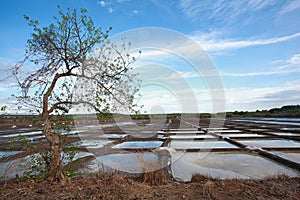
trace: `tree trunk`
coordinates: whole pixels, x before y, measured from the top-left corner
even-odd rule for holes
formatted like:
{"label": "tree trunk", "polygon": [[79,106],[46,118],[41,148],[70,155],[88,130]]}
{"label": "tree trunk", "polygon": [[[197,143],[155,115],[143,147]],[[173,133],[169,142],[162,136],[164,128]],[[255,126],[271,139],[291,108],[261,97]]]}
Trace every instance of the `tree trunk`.
{"label": "tree trunk", "polygon": [[48,172],[47,176],[49,180],[55,181],[64,182],[66,178],[64,169],[62,164],[61,157],[61,152],[63,151],[61,142],[60,141],[60,133],[58,132],[52,132],[51,129],[51,123],[48,117],[44,120],[44,129],[45,137],[46,137],[50,144],[50,162],[48,168]]}

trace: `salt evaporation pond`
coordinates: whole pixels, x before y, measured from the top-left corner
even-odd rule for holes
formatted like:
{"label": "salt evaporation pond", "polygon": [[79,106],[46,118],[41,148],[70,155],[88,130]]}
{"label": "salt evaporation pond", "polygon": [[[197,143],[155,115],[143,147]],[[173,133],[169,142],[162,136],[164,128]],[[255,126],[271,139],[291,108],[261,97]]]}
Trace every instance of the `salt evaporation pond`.
{"label": "salt evaporation pond", "polygon": [[300,137],[300,134],[293,133],[283,132],[266,132],[268,133],[280,136],[289,136]]}
{"label": "salt evaporation pond", "polygon": [[300,148],[300,143],[292,140],[287,140],[275,139],[273,140],[240,140],[239,142],[244,144],[246,145],[253,146],[257,146],[263,148],[296,148]]}
{"label": "salt evaporation pond", "polygon": [[164,143],[161,141],[127,141],[129,142],[124,142],[120,144],[115,145],[113,148],[126,148],[131,149],[131,148],[133,149],[138,148],[136,149],[141,148],[155,148],[159,147]]}
{"label": "salt evaporation pond", "polygon": [[162,129],[162,131],[199,131],[194,129],[196,128],[185,128],[175,129],[169,128],[171,129]]}
{"label": "salt evaporation pond", "polygon": [[[38,135],[42,135],[44,133],[41,131],[32,131],[28,132],[23,132],[10,134],[0,135],[0,138],[5,138],[14,137],[25,136]],[[72,135],[82,132],[83,132],[87,130],[75,130],[69,131],[61,130],[61,135]],[[35,136],[37,137],[39,136]],[[30,139],[29,137],[28,139]]]}
{"label": "salt evaporation pond", "polygon": [[124,138],[128,136],[127,134],[104,134],[99,137],[108,138],[119,139]]}
{"label": "salt evaporation pond", "polygon": [[4,138],[11,137],[26,136],[34,135],[41,134],[42,134],[42,131],[33,131],[29,132],[19,133],[12,134],[0,135],[0,137]]}
{"label": "salt evaporation pond", "polygon": [[212,138],[216,139],[217,138],[211,135],[171,135],[170,138],[175,139],[212,139]]}
{"label": "salt evaporation pond", "polygon": [[128,153],[124,154],[111,154],[103,156],[99,156],[97,157],[89,163],[88,164],[86,168],[79,170],[82,172],[86,173],[104,171],[112,171],[112,172],[117,170],[120,171],[132,173],[141,173],[146,171],[150,171],[161,168],[159,167],[157,154],[156,155],[152,153]]}
{"label": "salt evaporation pond", "polygon": [[3,158],[8,157],[12,155],[14,155],[22,152],[24,151],[0,151],[0,159]]}
{"label": "salt evaporation pond", "polygon": [[217,133],[221,134],[226,133],[239,133],[243,131],[237,130],[211,130],[208,132],[213,133]]}
{"label": "salt evaporation pond", "polygon": [[0,163],[0,177],[5,177],[6,179],[15,178],[17,174],[20,175],[24,173],[24,169],[22,169],[20,165],[22,164],[22,158],[20,158],[18,159],[6,162],[4,162]]}
{"label": "salt evaporation pond", "polygon": [[300,126],[300,121],[299,123],[297,122],[291,122],[279,121],[275,121],[259,120],[243,119],[239,119],[241,120],[235,120],[233,121],[243,122],[258,123],[268,124],[281,125],[285,125]]}
{"label": "salt evaporation pond", "polygon": [[300,122],[300,118],[260,118],[261,120],[274,121],[293,121]]}
{"label": "salt evaporation pond", "polygon": [[296,177],[300,175],[295,171],[286,168],[282,166],[258,156],[253,155],[244,153],[205,153],[201,152],[197,153],[182,153],[178,152],[172,155],[172,167],[173,176],[176,180],[183,181],[190,181],[193,174],[198,173],[216,178],[222,179],[229,178],[251,178],[260,179],[270,175],[286,174],[292,177]]}
{"label": "salt evaporation pond", "polygon": [[[30,158],[31,155],[29,155],[24,158],[19,158],[11,161],[5,162],[0,163],[0,177],[5,177],[5,179],[15,178],[17,174],[20,176],[25,172],[25,167],[31,168],[29,167],[31,161]],[[73,161],[74,161],[80,158],[82,158],[88,156],[93,156],[93,154],[89,152],[79,152],[78,154],[77,152],[72,160]],[[63,159],[64,157],[65,159],[62,160],[63,164],[64,165],[69,164],[67,163],[71,160],[66,159],[66,155],[65,153],[61,153]],[[37,153],[32,155],[40,158],[40,154]]]}
{"label": "salt evaporation pond", "polygon": [[107,138],[116,139],[120,139],[124,138],[128,136],[127,134],[106,134],[100,133],[94,134],[86,133],[88,134],[83,134],[81,135],[80,133],[79,137],[84,140],[98,139],[102,140],[101,139]]}
{"label": "salt evaporation pond", "polygon": [[[256,128],[252,129],[248,129],[251,131],[256,132],[264,132],[269,131],[269,129],[265,129]],[[263,126],[262,125],[262,127],[263,127]]]}
{"label": "salt evaporation pond", "polygon": [[283,158],[287,159],[296,163],[299,163],[300,165],[300,152],[286,152],[282,151],[284,152],[280,151],[269,151],[272,153]]}
{"label": "salt evaporation pond", "polygon": [[239,134],[221,134],[221,136],[226,137],[236,138],[237,137],[246,137],[244,138],[251,137],[249,138],[255,137],[253,138],[262,137],[266,137],[266,135],[254,134],[243,133]]}
{"label": "salt evaporation pond", "polygon": [[204,131],[192,130],[194,131],[158,131],[159,134],[204,134]]}
{"label": "salt evaporation pond", "polygon": [[216,131],[227,130],[228,128],[223,127],[221,128],[206,128],[206,130],[211,131]]}
{"label": "salt evaporation pond", "polygon": [[286,128],[282,128],[279,130],[283,130],[286,131],[284,130],[293,131],[300,131],[300,128],[289,128],[291,127],[288,128],[284,127]]}
{"label": "salt evaporation pond", "polygon": [[221,148],[238,148],[238,147],[227,142],[223,141],[171,141],[169,145],[169,147],[176,149],[212,149],[212,148],[216,149]]}
{"label": "salt evaporation pond", "polygon": [[82,140],[80,146],[88,148],[101,148],[110,143],[114,141],[106,140]]}

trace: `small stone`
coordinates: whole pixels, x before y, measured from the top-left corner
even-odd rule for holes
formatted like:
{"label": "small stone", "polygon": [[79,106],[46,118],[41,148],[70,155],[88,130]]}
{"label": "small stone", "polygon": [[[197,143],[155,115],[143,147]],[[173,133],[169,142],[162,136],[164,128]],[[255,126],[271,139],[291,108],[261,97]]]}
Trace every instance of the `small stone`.
{"label": "small stone", "polygon": [[154,195],[157,197],[162,197],[162,195],[160,193],[156,192],[154,192]]}
{"label": "small stone", "polygon": [[39,188],[36,192],[39,194],[43,194],[43,189]]}
{"label": "small stone", "polygon": [[185,195],[182,195],[182,199],[185,199]]}

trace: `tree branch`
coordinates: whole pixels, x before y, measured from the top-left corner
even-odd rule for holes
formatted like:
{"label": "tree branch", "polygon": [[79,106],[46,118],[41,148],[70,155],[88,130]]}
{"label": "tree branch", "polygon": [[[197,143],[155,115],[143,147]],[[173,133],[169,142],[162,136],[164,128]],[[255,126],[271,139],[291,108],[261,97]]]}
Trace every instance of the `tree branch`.
{"label": "tree branch", "polygon": [[49,110],[49,114],[53,112],[55,109],[59,109],[65,111],[67,113],[69,110],[68,109],[61,106],[62,105],[68,105],[66,104],[72,105],[76,105],[85,104],[91,106],[94,110],[95,108],[95,111],[101,114],[105,114],[105,113],[101,111],[98,107],[91,103],[87,101],[81,100],[79,101],[61,101],[54,104],[53,105]]}

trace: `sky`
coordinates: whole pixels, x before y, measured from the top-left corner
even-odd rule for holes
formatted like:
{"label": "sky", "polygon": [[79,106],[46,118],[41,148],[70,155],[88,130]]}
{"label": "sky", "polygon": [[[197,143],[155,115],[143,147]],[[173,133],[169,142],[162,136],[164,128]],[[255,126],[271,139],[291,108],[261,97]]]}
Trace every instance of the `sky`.
{"label": "sky", "polygon": [[[69,8],[73,9],[86,8],[97,26],[101,26],[105,30],[112,26],[111,38],[130,32],[133,44],[138,43],[137,47],[143,48],[140,60],[135,64],[137,71],[141,73],[142,84],[141,91],[142,97],[138,99],[139,103],[144,105],[144,112],[196,112],[253,111],[294,104],[300,104],[300,0],[217,0],[213,1],[207,0],[111,0],[104,1],[100,0],[0,0],[1,4],[0,21],[0,71],[0,105],[8,105],[10,112],[16,112],[13,108],[14,99],[9,96],[15,90],[12,80],[2,80],[8,68],[21,59],[24,55],[26,42],[32,32],[23,17],[24,14],[39,20],[41,25],[49,25],[53,20],[53,16],[57,14],[57,4],[64,9]],[[218,76],[211,80],[204,66],[199,72],[199,66],[195,66],[194,59],[200,60],[203,58]],[[178,44],[178,37],[198,45],[196,54],[192,52],[191,46],[184,43]],[[157,34],[148,34],[140,35],[140,30],[153,31],[153,27]],[[168,45],[160,46],[164,41],[170,41]],[[146,46],[141,40],[151,41]]]}

